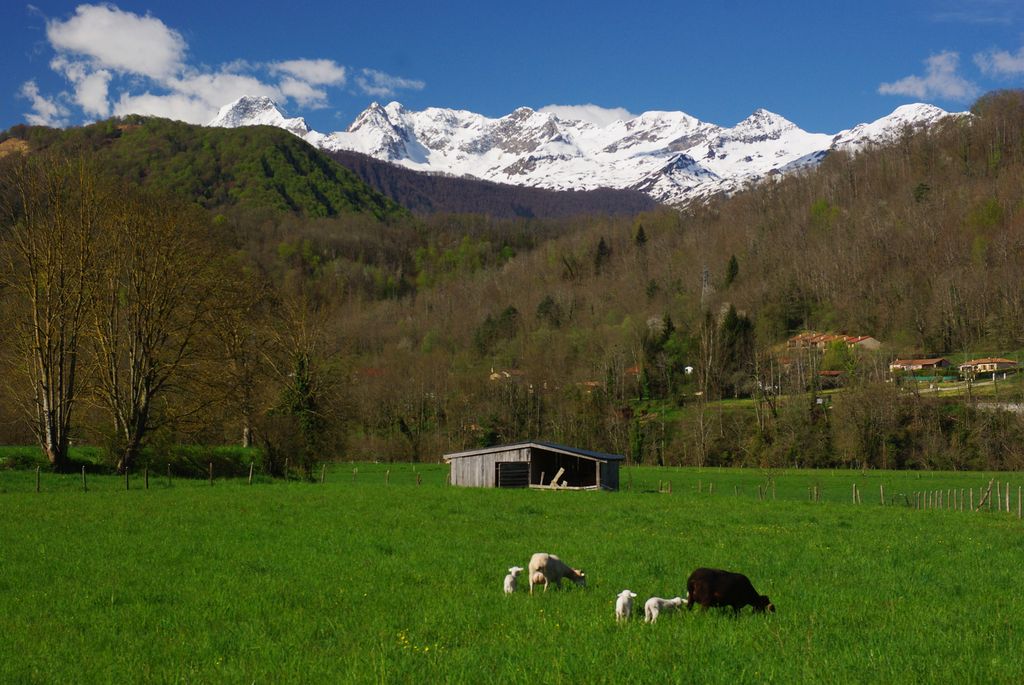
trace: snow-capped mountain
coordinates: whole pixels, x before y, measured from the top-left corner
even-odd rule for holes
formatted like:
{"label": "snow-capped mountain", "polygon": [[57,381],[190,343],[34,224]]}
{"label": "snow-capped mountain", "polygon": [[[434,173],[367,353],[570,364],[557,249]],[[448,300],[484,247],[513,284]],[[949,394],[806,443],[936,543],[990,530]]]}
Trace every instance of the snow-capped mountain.
{"label": "snow-capped mountain", "polygon": [[559,190],[589,190],[601,187],[639,190],[664,203],[677,205],[723,192],[728,193],[774,174],[788,173],[816,165],[832,149],[854,151],[895,140],[906,127],[930,126],[949,113],[928,104],[905,105],[875,122],[858,125],[837,134],[809,133],[777,114],[759,109],[730,129],[702,121],[682,112],[647,112],[627,121],[616,121],[603,127],[522,107],[497,120],[463,110],[430,108],[414,113],[395,101],[384,106],[373,102],[346,130],[326,134],[309,130],[302,118],[287,119],[268,98],[245,97],[224,107],[209,126],[277,125],[328,151],[352,150],[416,170],[482,178],[490,181]]}
{"label": "snow-capped mountain", "polygon": [[245,96],[234,102],[221,108],[218,115],[207,125],[213,127],[222,127],[231,128],[243,126],[264,125],[274,126],[285,129],[300,137],[304,136],[310,132],[303,118],[285,118],[270,98]]}

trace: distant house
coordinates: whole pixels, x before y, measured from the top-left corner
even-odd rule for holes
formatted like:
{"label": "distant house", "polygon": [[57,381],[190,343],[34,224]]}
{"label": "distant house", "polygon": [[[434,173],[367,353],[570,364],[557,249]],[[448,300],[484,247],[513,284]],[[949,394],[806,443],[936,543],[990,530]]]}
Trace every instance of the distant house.
{"label": "distant house", "polygon": [[517,381],[522,380],[525,376],[525,372],[517,369],[501,370],[496,371],[492,366],[489,376],[489,380],[494,381]]}
{"label": "distant house", "polygon": [[983,358],[967,361],[959,366],[959,370],[962,375],[975,375],[983,373],[995,373],[1001,371],[1013,370],[1018,367],[1018,363],[1013,360],[1002,358]]}
{"label": "distant house", "polygon": [[805,331],[790,338],[787,342],[787,347],[794,348],[810,348],[824,350],[831,344],[835,342],[841,342],[852,348],[856,347],[868,350],[878,350],[881,346],[881,342],[871,336],[861,335],[851,335],[828,333],[822,333],[814,331]]}
{"label": "distant house", "polygon": [[844,379],[844,372],[837,370],[821,370],[818,373],[820,383],[822,388],[836,388],[841,386]]}
{"label": "distant house", "polygon": [[934,370],[947,368],[951,365],[947,358],[941,357],[937,358],[913,359],[898,359],[892,362],[889,368],[890,372],[905,372],[923,370]]}
{"label": "distant house", "polygon": [[871,336],[847,336],[847,344],[852,347],[857,347],[871,351],[878,350],[881,346],[881,342]]}

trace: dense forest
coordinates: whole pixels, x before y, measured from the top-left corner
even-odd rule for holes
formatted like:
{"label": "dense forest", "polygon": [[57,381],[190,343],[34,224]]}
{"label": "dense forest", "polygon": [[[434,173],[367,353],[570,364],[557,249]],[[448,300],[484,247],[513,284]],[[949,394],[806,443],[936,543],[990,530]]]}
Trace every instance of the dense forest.
{"label": "dense forest", "polygon": [[[307,468],[322,458],[434,460],[458,448],[537,438],[621,453],[640,463],[1024,469],[1024,422],[978,396],[940,397],[890,379],[887,362],[898,356],[1008,354],[1024,346],[1024,217],[1024,92],[986,94],[963,116],[859,154],[831,153],[816,170],[777,178],[681,212],[661,208],[628,216],[600,214],[548,219],[499,219],[480,214],[411,215],[336,165],[323,168],[304,143],[252,128],[227,149],[185,124],[155,124],[181,133],[120,147],[148,126],[146,120],[115,120],[65,132],[19,127],[2,135],[28,144],[1,159],[2,357],[7,385],[0,403],[0,441],[47,444],[59,469],[66,440],[103,445],[121,469],[144,461],[148,445],[256,442],[272,469],[287,457]],[[873,336],[884,344],[878,351],[793,351],[784,341],[807,329]],[[825,397],[819,372],[842,371],[842,389]]]}
{"label": "dense forest", "polygon": [[558,191],[496,183],[489,181],[413,171],[363,154],[347,151],[328,152],[329,157],[355,172],[368,185],[414,213],[422,215],[440,213],[454,214],[477,213],[496,218],[560,218],[596,214],[630,215],[655,209],[659,205],[651,197],[637,191],[604,188],[587,191]]}

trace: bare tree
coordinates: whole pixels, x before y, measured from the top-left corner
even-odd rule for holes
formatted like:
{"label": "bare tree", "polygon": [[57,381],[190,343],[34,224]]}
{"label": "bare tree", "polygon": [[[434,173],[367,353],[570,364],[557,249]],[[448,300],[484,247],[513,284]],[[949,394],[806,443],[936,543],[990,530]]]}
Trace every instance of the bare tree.
{"label": "bare tree", "polygon": [[211,242],[205,237],[206,219],[196,209],[136,192],[124,195],[104,242],[99,290],[93,320],[92,336],[97,364],[96,398],[112,417],[116,443],[118,472],[132,468],[149,431],[162,421],[154,401],[175,387],[199,356],[201,338],[218,303],[219,284]]}
{"label": "bare tree", "polygon": [[283,297],[277,308],[264,350],[264,359],[279,390],[276,405],[264,413],[259,431],[271,473],[281,473],[283,459],[287,457],[309,477],[330,447],[331,426],[337,427],[334,412],[339,402],[336,392],[339,384],[337,369],[331,368],[340,358],[326,349],[328,310],[323,306],[313,305],[306,294],[290,294]]}
{"label": "bare tree", "polygon": [[3,274],[1,278],[11,298],[14,319],[12,336],[19,351],[15,356],[22,372],[8,377],[25,379],[32,390],[22,387],[12,388],[12,394],[25,398],[23,405],[41,447],[56,472],[69,469],[69,439],[75,405],[81,393],[80,354],[95,286],[97,239],[110,210],[110,195],[89,165],[80,160],[64,160],[45,157],[23,157],[11,163],[0,182],[3,218],[2,252]]}

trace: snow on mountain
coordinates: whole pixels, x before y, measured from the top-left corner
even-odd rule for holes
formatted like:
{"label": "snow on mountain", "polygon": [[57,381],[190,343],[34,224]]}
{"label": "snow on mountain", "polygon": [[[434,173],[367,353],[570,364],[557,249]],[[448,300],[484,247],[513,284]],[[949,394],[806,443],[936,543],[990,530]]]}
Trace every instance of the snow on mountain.
{"label": "snow on mountain", "polygon": [[523,107],[501,118],[489,118],[469,111],[435,108],[412,112],[396,102],[369,105],[346,130],[325,134],[309,130],[302,118],[286,119],[269,99],[245,97],[224,107],[209,126],[272,125],[282,127],[323,149],[359,152],[413,169],[479,178],[497,182],[561,190],[605,187],[640,190],[661,202],[676,205],[722,193],[729,193],[774,174],[790,173],[815,166],[832,150],[856,151],[895,140],[906,127],[930,126],[949,113],[927,104],[905,105],[883,118],[834,134],[806,132],[779,115],[760,108],[730,129],[704,122],[682,112],[647,112],[627,121],[617,121],[601,126]]}
{"label": "snow on mountain", "polygon": [[930,126],[950,114],[940,108],[927,104],[917,103],[899,107],[890,114],[870,123],[861,124],[836,134],[833,139],[832,148],[853,152],[857,152],[871,145],[880,145],[894,142],[906,127],[913,129]]}
{"label": "snow on mountain", "polygon": [[221,108],[218,114],[208,125],[210,126],[232,128],[242,126],[265,125],[273,126],[285,129],[300,137],[304,136],[310,131],[303,118],[285,118],[270,98],[244,96],[236,101]]}

